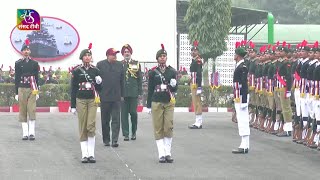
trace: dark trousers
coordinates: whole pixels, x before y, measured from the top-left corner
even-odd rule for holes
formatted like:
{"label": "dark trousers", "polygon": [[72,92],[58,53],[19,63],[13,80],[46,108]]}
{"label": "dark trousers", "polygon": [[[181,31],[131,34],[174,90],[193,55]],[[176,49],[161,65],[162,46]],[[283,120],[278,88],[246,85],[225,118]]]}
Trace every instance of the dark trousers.
{"label": "dark trousers", "polygon": [[137,98],[135,97],[125,97],[123,103],[122,101],[121,114],[121,122],[122,132],[123,136],[129,136],[129,115],[130,113],[132,127],[131,125],[132,136],[136,134],[137,126]]}
{"label": "dark trousers", "polygon": [[111,122],[112,138],[112,142],[114,142],[118,141],[120,126],[120,101],[115,101],[117,102],[101,102],[101,122],[102,130],[103,142],[105,143],[109,143],[110,141],[110,120],[112,120]]}

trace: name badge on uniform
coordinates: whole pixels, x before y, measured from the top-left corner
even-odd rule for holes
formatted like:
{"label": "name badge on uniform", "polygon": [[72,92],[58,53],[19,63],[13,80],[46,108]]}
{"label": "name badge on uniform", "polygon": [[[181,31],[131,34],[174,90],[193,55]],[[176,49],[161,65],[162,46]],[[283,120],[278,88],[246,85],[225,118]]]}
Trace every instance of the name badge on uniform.
{"label": "name badge on uniform", "polygon": [[134,65],[131,66],[132,69],[138,69],[138,66],[134,64]]}
{"label": "name badge on uniform", "polygon": [[92,87],[91,84],[92,83],[86,82],[85,86],[88,90],[89,89]]}
{"label": "name badge on uniform", "polygon": [[161,90],[166,90],[167,86],[165,84],[161,84],[160,86]]}

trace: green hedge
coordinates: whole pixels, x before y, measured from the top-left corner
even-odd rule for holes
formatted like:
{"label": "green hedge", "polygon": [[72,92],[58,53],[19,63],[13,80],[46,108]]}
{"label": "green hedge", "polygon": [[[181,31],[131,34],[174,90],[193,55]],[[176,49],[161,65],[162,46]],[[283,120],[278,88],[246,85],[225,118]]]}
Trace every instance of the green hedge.
{"label": "green hedge", "polygon": [[[37,102],[37,106],[40,107],[57,106],[57,101],[61,100],[65,100],[70,101],[70,84],[47,84],[40,87],[39,98]],[[204,86],[202,96],[203,105],[207,107],[232,107],[232,99],[229,95],[232,94],[232,87],[228,86],[222,86],[218,89],[213,90],[209,87]],[[14,98],[15,94],[14,89],[14,84],[0,84],[0,106],[10,106],[14,103],[17,103]],[[190,86],[186,85],[180,85],[176,94],[176,107],[189,107],[191,103],[191,95]],[[147,88],[147,84],[143,84],[143,89],[144,91],[142,99],[138,102],[143,105],[146,106]]]}

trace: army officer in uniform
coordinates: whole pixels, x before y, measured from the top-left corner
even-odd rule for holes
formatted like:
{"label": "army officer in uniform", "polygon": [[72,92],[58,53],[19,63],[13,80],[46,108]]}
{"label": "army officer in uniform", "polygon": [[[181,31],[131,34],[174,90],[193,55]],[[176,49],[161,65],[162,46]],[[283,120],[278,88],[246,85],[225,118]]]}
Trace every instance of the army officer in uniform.
{"label": "army officer in uniform", "polygon": [[128,116],[130,113],[131,121],[131,125],[132,123],[131,129],[132,133],[131,140],[136,140],[137,122],[138,116],[137,111],[138,97],[142,95],[142,79],[140,63],[137,61],[132,59],[131,57],[132,53],[132,49],[130,45],[126,44],[122,47],[121,51],[121,55],[122,54],[124,58],[123,63],[123,67],[125,76],[124,95],[124,101],[122,101],[121,114],[121,121],[122,133],[124,137],[124,141],[129,141],[129,123]]}

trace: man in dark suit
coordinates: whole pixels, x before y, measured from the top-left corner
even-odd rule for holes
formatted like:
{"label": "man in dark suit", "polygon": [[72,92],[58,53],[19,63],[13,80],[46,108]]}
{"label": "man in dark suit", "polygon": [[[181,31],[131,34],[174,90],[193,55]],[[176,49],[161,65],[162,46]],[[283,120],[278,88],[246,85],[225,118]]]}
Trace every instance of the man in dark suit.
{"label": "man in dark suit", "polygon": [[234,89],[234,102],[238,124],[239,135],[240,135],[242,139],[239,148],[232,150],[232,153],[237,154],[243,154],[248,153],[249,149],[249,139],[250,131],[249,122],[248,101],[249,103],[248,90],[248,85],[247,81],[248,69],[245,64],[244,59],[244,58],[247,53],[245,49],[241,47],[240,48],[238,43],[237,42],[234,59],[236,61],[236,65],[234,73],[233,81]]}
{"label": "man in dark suit", "polygon": [[105,146],[110,146],[110,121],[112,118],[111,124],[112,136],[111,141],[112,139],[112,147],[118,147],[118,141],[120,126],[120,113],[121,101],[123,100],[124,88],[124,73],[123,66],[122,62],[117,61],[116,55],[120,52],[112,48],[109,48],[106,53],[107,59],[101,61],[97,63],[97,67],[100,71],[101,76],[102,80],[102,89],[100,93],[101,103],[101,118],[102,130],[103,142]]}

